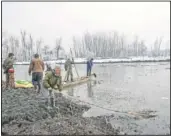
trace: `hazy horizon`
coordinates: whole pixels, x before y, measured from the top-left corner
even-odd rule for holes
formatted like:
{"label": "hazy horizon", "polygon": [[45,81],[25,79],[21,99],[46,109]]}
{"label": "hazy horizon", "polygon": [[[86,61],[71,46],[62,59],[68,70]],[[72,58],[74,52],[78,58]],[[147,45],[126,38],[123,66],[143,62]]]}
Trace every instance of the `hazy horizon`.
{"label": "hazy horizon", "polygon": [[55,39],[61,36],[62,38],[62,45],[67,52],[70,46],[72,48],[72,37],[77,36],[81,37],[83,33],[87,31],[91,33],[102,32],[106,32],[117,31],[121,34],[124,33],[128,41],[131,41],[138,34],[139,38],[145,41],[148,48],[151,48],[151,45],[153,45],[156,38],[162,36],[163,38],[163,43],[161,48],[170,48],[170,2],[2,2],[2,30],[6,32],[11,35],[20,36],[20,31],[25,29],[28,34],[32,34],[34,41],[39,39],[41,37],[44,41],[43,45],[49,45],[52,49],[55,45]]}

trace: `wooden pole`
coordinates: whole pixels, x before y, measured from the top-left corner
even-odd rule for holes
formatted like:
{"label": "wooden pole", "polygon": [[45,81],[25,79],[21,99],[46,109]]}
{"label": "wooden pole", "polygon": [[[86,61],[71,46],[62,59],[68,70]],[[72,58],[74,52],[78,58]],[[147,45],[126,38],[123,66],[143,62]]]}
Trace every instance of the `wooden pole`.
{"label": "wooden pole", "polygon": [[[75,65],[75,62],[74,65],[78,78],[79,76],[77,69]],[[74,61],[74,59],[72,53],[72,51],[70,47],[71,56]]]}

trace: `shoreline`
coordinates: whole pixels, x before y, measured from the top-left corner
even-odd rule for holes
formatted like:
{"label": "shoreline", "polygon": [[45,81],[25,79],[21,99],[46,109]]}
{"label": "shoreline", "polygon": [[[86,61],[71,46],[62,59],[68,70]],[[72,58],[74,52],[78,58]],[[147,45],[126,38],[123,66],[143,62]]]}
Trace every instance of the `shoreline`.
{"label": "shoreline", "polygon": [[[99,59],[94,59],[93,63],[96,64],[105,64],[120,63],[137,63],[144,62],[142,63],[147,62],[170,62],[170,58],[166,57],[168,58],[147,58],[149,59],[145,58],[146,59],[140,58],[124,59],[105,59],[97,60]],[[65,60],[53,60],[51,61],[44,61],[45,63],[49,63],[64,64],[65,62]],[[74,62],[76,64],[86,64],[86,59],[75,59]],[[17,62],[13,65],[28,65],[31,63],[29,62]]]}

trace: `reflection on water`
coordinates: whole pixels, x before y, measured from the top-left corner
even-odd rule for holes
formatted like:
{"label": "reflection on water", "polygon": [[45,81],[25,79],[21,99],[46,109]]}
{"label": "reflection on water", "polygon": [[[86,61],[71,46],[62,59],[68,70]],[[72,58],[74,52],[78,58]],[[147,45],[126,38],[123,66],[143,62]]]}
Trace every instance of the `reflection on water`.
{"label": "reflection on water", "polygon": [[87,81],[87,85],[88,97],[92,97],[93,95],[92,84],[90,80],[88,83]]}
{"label": "reflection on water", "polygon": [[[71,87],[67,89],[67,93],[69,96],[76,96],[76,93],[80,92],[78,91],[81,90],[81,87],[83,89],[84,88],[84,91],[87,91],[87,97],[91,98],[91,96],[92,98],[94,94],[93,91],[93,87],[96,86],[97,82],[98,81],[94,80],[92,81],[88,81],[85,83],[81,85],[76,86],[78,87],[73,86],[75,87]],[[86,85],[86,89],[84,86]],[[83,92],[82,95],[84,95]],[[74,94],[75,92],[75,95]]]}
{"label": "reflection on water", "polygon": [[94,93],[93,92],[92,86],[93,87],[96,85],[97,81],[95,80],[93,81],[88,81],[87,84],[88,97],[93,97]]}
{"label": "reflection on water", "polygon": [[68,87],[68,93],[67,91],[68,95],[73,96],[74,96],[74,87],[70,87],[69,89]]}

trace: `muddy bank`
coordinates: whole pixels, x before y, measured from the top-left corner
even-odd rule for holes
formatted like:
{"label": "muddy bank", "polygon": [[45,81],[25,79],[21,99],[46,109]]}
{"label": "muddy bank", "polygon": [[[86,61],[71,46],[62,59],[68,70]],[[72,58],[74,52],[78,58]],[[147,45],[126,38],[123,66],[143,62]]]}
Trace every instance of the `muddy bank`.
{"label": "muddy bank", "polygon": [[2,134],[15,135],[25,135],[23,134],[36,135],[36,134],[43,135],[47,134],[50,135],[54,134],[57,135],[62,134],[73,135],[71,134],[80,135],[107,134],[116,134],[121,133],[117,130],[115,130],[109,122],[109,119],[114,116],[109,116],[87,117],[82,117],[83,112],[88,110],[90,107],[83,105],[79,105],[73,102],[69,99],[67,99],[63,96],[59,95],[56,95],[56,102],[55,100],[56,107],[51,109],[48,105],[47,98],[43,97],[39,94],[39,95],[31,89],[13,89],[11,90],[3,90],[2,93]]}

